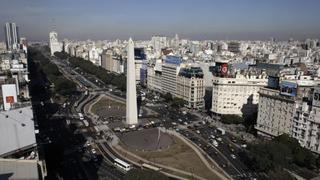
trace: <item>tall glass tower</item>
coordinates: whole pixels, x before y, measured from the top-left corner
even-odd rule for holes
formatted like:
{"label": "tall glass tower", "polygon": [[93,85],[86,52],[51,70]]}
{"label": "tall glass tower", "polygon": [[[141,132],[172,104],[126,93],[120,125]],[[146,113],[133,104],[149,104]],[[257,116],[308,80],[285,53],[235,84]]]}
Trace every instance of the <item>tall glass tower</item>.
{"label": "tall glass tower", "polygon": [[19,49],[19,35],[18,28],[15,23],[11,23],[7,22],[6,24],[5,22],[5,37],[7,50],[12,50]]}

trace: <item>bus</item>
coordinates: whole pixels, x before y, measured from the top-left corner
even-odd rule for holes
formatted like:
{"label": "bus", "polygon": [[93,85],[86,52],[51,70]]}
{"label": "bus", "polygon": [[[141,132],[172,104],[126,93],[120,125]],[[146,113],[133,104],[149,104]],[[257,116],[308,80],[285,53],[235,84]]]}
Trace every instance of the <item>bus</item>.
{"label": "bus", "polygon": [[144,168],[150,169],[155,171],[159,171],[162,169],[157,167],[156,167],[149,164],[143,163],[142,166]]}
{"label": "bus", "polygon": [[225,133],[225,130],[221,128],[217,128],[217,131],[222,135],[226,134]]}
{"label": "bus", "polygon": [[80,120],[84,120],[84,117],[82,113],[78,113],[79,118]]}
{"label": "bus", "polygon": [[96,126],[94,126],[94,130],[95,130],[97,136],[100,136],[100,131],[98,127]]}
{"label": "bus", "polygon": [[117,158],[115,159],[114,160],[114,164],[117,168],[118,167],[123,170],[128,171],[132,169],[132,166],[129,164]]}
{"label": "bus", "polygon": [[84,125],[87,127],[89,126],[89,122],[87,120],[83,120]]}

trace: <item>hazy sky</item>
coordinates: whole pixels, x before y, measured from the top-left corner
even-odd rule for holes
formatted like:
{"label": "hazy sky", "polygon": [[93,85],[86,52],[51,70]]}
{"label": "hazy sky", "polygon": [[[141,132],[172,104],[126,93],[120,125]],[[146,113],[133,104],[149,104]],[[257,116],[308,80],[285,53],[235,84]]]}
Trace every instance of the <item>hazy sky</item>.
{"label": "hazy sky", "polygon": [[[287,39],[291,37],[298,39],[309,38],[320,38],[320,16],[319,12],[320,0],[1,0],[0,5],[0,24],[3,25],[6,21],[16,22],[20,29],[21,36],[25,36],[30,40],[48,40],[48,34],[55,23],[59,38],[79,39],[83,40],[88,39],[127,39],[130,35],[135,39],[150,39],[151,35],[156,34],[173,36],[176,32],[181,37],[200,40],[207,39],[269,39],[271,36],[282,39]],[[0,40],[4,39],[4,28],[1,27]]]}

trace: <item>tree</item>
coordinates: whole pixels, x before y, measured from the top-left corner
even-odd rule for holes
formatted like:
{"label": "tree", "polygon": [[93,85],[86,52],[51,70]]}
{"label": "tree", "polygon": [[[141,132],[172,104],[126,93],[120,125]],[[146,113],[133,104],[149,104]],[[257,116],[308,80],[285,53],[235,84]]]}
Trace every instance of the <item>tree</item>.
{"label": "tree", "polygon": [[243,118],[237,115],[231,115],[233,114],[229,115],[228,114],[226,115],[222,115],[221,118],[221,122],[225,124],[241,124],[243,122]]}
{"label": "tree", "polygon": [[184,106],[185,105],[185,101],[184,100],[180,98],[174,97],[172,101],[172,106],[175,107],[179,108]]}
{"label": "tree", "polygon": [[240,159],[251,169],[263,172],[268,172],[283,168],[289,168],[293,165],[297,165],[302,168],[307,168],[311,170],[315,169],[315,168],[320,166],[320,159],[315,157],[312,152],[300,146],[299,142],[295,138],[289,137],[286,133],[275,138],[271,141],[263,142],[256,144],[252,144],[247,147],[248,151],[244,151],[239,154]]}
{"label": "tree", "polygon": [[206,89],[205,92],[204,100],[205,104],[205,109],[209,111],[212,106],[212,90],[210,90]]}
{"label": "tree", "polygon": [[94,75],[106,84],[111,84],[114,86],[115,86],[122,91],[125,91],[126,89],[126,76],[123,74],[115,74],[108,71],[107,70],[97,66],[92,63],[92,62],[84,60],[84,59],[76,57],[70,57],[69,60],[70,64],[74,67],[78,67],[79,68],[83,71],[90,74]]}
{"label": "tree", "polygon": [[61,74],[61,73],[56,65],[51,63],[47,63],[49,64],[45,64],[42,68],[45,74],[49,75],[60,76]]}
{"label": "tree", "polygon": [[171,102],[173,99],[172,95],[170,94],[172,93],[167,93],[163,95],[163,97],[167,102]]}
{"label": "tree", "polygon": [[76,86],[75,83],[63,77],[59,77],[61,78],[58,78],[54,81],[55,89],[56,92],[62,95],[68,95],[72,93],[76,90]]}
{"label": "tree", "polygon": [[273,171],[270,171],[268,174],[268,175],[270,179],[275,180],[294,180],[296,179],[292,176],[286,171],[282,169],[277,169]]}
{"label": "tree", "polygon": [[257,122],[257,114],[259,113],[255,112],[249,115],[244,116],[243,120],[243,124],[246,128],[247,132],[251,133],[255,135],[256,135],[256,131],[255,126]]}
{"label": "tree", "polygon": [[318,154],[318,157],[316,159],[316,166],[319,170],[320,168],[320,156]]}
{"label": "tree", "polygon": [[66,59],[70,56],[65,52],[55,52],[54,55],[60,59]]}

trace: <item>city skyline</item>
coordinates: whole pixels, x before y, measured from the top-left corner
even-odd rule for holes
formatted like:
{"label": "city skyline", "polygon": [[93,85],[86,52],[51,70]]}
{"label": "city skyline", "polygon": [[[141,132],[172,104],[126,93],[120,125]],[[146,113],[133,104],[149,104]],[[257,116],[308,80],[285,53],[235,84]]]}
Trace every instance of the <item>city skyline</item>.
{"label": "city skyline", "polygon": [[271,0],[260,2],[252,0],[170,0],[139,0],[77,1],[3,0],[0,4],[0,22],[3,28],[0,34],[0,179],[58,179],[163,180],[178,179],[239,180],[320,179],[320,28],[318,12],[320,1],[312,0]]}
{"label": "city skyline", "polygon": [[[282,40],[292,38],[301,40],[307,38],[318,38],[320,35],[320,26],[318,22],[317,9],[320,5],[319,1],[312,0],[302,1],[293,0],[295,1],[286,0],[279,2],[274,0],[261,2],[257,2],[252,0],[238,1],[231,0],[225,1],[210,1],[206,0],[198,1],[160,1],[142,1],[138,3],[129,0],[101,2],[97,1],[77,1],[77,4],[69,2],[58,1],[22,1],[16,0],[12,1],[4,0],[0,8],[0,23],[11,22],[16,22],[24,32],[21,36],[25,36],[32,41],[48,41],[48,32],[55,28],[60,35],[61,39],[65,38],[81,40],[91,39],[95,40],[99,40],[107,39],[111,40],[118,39],[128,39],[130,36],[137,40],[143,40],[150,39],[151,36],[159,34],[167,36],[173,36],[177,32],[180,37],[195,40],[265,40],[271,37]],[[0,33],[0,40],[4,41],[3,33]]]}

